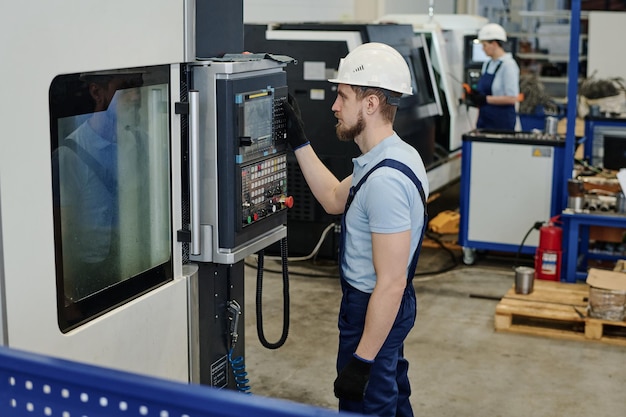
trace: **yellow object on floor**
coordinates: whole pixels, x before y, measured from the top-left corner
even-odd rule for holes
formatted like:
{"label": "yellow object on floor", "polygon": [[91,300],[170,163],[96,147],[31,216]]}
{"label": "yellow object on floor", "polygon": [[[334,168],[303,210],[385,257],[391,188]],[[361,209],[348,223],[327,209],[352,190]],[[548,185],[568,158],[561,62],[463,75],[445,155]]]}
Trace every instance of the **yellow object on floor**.
{"label": "yellow object on floor", "polygon": [[460,217],[460,213],[451,210],[447,210],[440,213],[432,219],[429,223],[429,229],[435,233],[444,234],[457,234],[459,231]]}

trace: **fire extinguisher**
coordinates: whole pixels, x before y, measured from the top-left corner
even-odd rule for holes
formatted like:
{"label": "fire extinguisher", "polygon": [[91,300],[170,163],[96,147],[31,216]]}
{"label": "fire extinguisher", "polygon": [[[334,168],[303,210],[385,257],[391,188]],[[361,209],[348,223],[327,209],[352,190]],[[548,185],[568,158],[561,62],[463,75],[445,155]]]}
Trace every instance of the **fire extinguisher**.
{"label": "fire extinguisher", "polygon": [[560,281],[560,277],[562,256],[562,229],[555,224],[560,216],[555,216],[547,223],[540,228],[539,245],[535,254],[535,278],[545,280]]}

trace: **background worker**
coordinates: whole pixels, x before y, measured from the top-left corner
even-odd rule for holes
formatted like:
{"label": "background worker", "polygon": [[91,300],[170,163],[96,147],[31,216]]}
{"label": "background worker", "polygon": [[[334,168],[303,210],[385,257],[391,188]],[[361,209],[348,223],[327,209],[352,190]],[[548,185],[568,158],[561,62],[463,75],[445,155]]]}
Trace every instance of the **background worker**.
{"label": "background worker", "polygon": [[410,72],[404,59],[396,50],[382,43],[367,43],[358,47],[341,60],[337,77],[328,81],[338,84],[337,97],[331,109],[337,118],[336,133],[340,141],[355,141],[362,154],[353,160],[353,174],[339,181],[321,162],[306,137],[297,106],[285,105],[288,122],[288,139],[304,176],[314,195],[329,214],[343,214],[341,231],[340,270],[343,295],[338,323],[340,333],[337,366],[338,375],[334,384],[335,394],[339,399],[339,409],[380,416],[413,416],[409,398],[411,391],[408,376],[408,363],[403,353],[404,340],[414,324],[416,313],[416,300],[412,282],[426,224],[425,202],[429,191],[425,168],[418,152],[399,137],[393,130],[393,121],[402,94],[412,94]]}
{"label": "background worker", "polygon": [[480,77],[476,89],[471,91],[468,95],[468,101],[479,108],[479,114],[476,127],[480,129],[514,130],[517,118],[515,106],[518,100],[519,90],[519,68],[511,53],[505,51],[503,45],[507,40],[507,36],[503,27],[494,23],[489,23],[481,28],[478,34],[478,39],[481,43],[485,54],[491,58],[483,64]]}

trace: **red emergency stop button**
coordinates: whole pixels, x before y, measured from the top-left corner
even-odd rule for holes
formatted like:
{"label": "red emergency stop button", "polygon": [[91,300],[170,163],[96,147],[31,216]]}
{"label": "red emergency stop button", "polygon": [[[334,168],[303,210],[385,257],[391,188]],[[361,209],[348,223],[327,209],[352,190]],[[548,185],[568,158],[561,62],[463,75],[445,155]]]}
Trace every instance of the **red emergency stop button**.
{"label": "red emergency stop button", "polygon": [[285,205],[286,207],[291,208],[293,207],[294,201],[293,196],[287,196],[282,199],[282,201]]}

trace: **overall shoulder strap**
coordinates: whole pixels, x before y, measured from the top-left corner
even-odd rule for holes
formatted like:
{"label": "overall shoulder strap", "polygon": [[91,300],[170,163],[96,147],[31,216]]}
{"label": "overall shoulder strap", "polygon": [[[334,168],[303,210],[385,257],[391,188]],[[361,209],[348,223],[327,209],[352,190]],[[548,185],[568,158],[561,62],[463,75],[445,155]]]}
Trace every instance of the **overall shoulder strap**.
{"label": "overall shoulder strap", "polygon": [[107,179],[106,170],[102,164],[96,160],[93,156],[77,143],[71,139],[67,139],[63,141],[63,145],[74,152],[94,173],[111,193],[115,195],[115,187]]}
{"label": "overall shoulder strap", "polygon": [[356,194],[361,187],[372,173],[379,168],[384,167],[389,167],[394,168],[402,172],[411,179],[418,189],[423,204],[426,211],[426,202],[425,193],[421,182],[410,168],[403,163],[393,159],[384,159],[377,164],[364,175],[355,186],[353,186],[350,190],[346,207],[349,207]]}
{"label": "overall shoulder strap", "polygon": [[494,77],[495,75],[498,71],[502,65],[503,61],[500,60],[497,65],[493,73]]}
{"label": "overall shoulder strap", "polygon": [[425,232],[428,222],[428,217],[425,193],[421,182],[410,168],[403,163],[393,159],[384,159],[367,172],[356,185],[351,188],[344,213],[344,216],[356,194],[361,187],[370,175],[372,173],[379,168],[384,167],[390,167],[399,170],[412,180],[412,181],[418,189],[422,202],[424,210],[424,221],[420,237],[418,244],[413,253],[411,261],[408,270],[407,282],[410,283],[415,273],[416,268]]}

